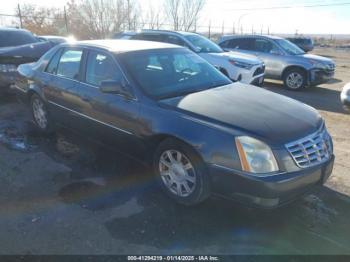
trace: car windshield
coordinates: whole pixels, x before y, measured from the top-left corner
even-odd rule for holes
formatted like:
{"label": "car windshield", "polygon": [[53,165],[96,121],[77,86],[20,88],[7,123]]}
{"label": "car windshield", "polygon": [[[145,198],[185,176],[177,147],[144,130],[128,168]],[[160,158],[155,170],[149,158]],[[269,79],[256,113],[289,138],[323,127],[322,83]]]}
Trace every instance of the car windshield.
{"label": "car windshield", "polygon": [[224,52],[222,48],[210,40],[202,36],[198,35],[186,35],[185,38],[190,42],[197,48],[199,53],[220,53]]}
{"label": "car windshield", "polygon": [[277,39],[276,41],[284,51],[288,53],[290,55],[301,55],[306,53],[296,45],[289,41],[284,39]]}
{"label": "car windshield", "polygon": [[41,40],[39,40],[33,35],[29,32],[25,31],[2,31],[0,34],[0,47],[7,47],[24,45],[38,42]]}
{"label": "car windshield", "polygon": [[120,57],[128,72],[144,91],[148,95],[156,99],[160,99],[174,97],[196,92],[232,83],[232,82],[214,67],[198,56],[190,51],[185,49],[175,49],[160,49],[143,51],[139,51],[121,54]]}

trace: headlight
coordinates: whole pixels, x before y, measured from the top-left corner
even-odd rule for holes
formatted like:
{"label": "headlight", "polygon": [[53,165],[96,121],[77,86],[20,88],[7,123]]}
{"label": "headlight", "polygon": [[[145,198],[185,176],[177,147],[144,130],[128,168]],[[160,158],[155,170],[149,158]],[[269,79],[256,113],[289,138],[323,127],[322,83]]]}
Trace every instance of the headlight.
{"label": "headlight", "polygon": [[316,68],[322,69],[326,69],[327,65],[319,61],[315,60],[313,60],[311,59],[310,61],[312,65]]}
{"label": "headlight", "polygon": [[262,142],[258,140],[251,137],[245,136],[237,137],[236,136],[235,141],[239,156],[241,162],[242,170],[247,172],[259,174],[269,173],[278,171],[278,165],[272,151],[269,146]]}
{"label": "headlight", "polygon": [[232,65],[242,68],[249,70],[255,65],[253,64],[252,64],[241,62],[235,61],[231,59],[229,61]]}
{"label": "headlight", "polygon": [[16,65],[10,64],[0,64],[0,72],[13,72],[17,71],[17,69]]}

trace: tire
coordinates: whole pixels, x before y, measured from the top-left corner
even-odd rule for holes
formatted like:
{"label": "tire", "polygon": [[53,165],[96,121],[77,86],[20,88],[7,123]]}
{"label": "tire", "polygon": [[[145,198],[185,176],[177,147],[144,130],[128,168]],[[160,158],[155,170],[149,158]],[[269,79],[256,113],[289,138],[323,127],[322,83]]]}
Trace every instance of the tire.
{"label": "tire", "polygon": [[37,94],[33,94],[30,99],[30,104],[33,120],[36,126],[42,133],[46,133],[47,134],[52,133],[53,130],[51,121],[49,115],[46,104],[45,103]]}
{"label": "tire", "polygon": [[286,89],[294,91],[299,91],[303,89],[306,85],[306,73],[301,69],[297,68],[293,68],[286,71],[283,78],[284,86]]}
{"label": "tire", "polygon": [[[153,167],[157,180],[164,192],[178,203],[188,206],[196,205],[207,199],[210,195],[211,190],[210,187],[210,179],[204,163],[195,151],[190,146],[175,139],[170,138],[162,142],[158,147],[154,155]],[[171,155],[172,159],[170,159],[169,154]]]}

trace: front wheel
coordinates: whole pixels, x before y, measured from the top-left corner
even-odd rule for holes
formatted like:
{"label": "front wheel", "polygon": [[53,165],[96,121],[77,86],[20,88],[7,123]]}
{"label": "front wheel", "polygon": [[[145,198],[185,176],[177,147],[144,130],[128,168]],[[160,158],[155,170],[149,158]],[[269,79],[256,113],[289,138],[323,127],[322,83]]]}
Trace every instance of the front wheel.
{"label": "front wheel", "polygon": [[194,205],[203,201],[209,197],[210,193],[210,180],[203,162],[194,150],[189,146],[174,139],[167,139],[159,145],[156,151],[153,164],[155,173],[157,174],[157,179],[160,185],[167,195],[179,203],[186,205]]}
{"label": "front wheel", "polygon": [[284,75],[283,82],[284,80],[284,85],[287,89],[295,91],[298,91],[302,89],[306,86],[306,75],[304,71],[300,69],[296,68],[295,69],[291,69],[287,71]]}

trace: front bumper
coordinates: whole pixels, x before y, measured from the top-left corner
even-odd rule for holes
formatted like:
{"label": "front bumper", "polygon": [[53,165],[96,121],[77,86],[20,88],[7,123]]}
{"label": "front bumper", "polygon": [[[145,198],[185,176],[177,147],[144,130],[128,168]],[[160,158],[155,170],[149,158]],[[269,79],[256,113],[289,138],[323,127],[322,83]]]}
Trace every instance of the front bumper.
{"label": "front bumper", "polygon": [[238,81],[247,84],[255,85],[258,86],[262,86],[264,81],[265,73],[265,66],[262,64],[258,64],[260,65],[256,65],[249,70],[243,69],[239,69],[236,76],[234,77],[230,76],[230,78],[234,81]]}
{"label": "front bumper", "polygon": [[317,69],[313,69],[309,71],[309,85],[316,85],[324,83],[326,83],[333,78],[334,78],[335,71],[333,70]]}
{"label": "front bumper", "polygon": [[222,167],[214,165],[209,166],[212,179],[214,193],[220,196],[231,199],[236,200],[249,205],[264,208],[274,208],[288,203],[298,198],[317,186],[323,185],[331,174],[333,169],[334,157],[333,155],[330,160],[320,165],[311,168],[301,169],[297,172],[276,174],[272,176],[262,177],[255,176],[244,174],[239,174],[232,170]]}

